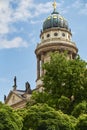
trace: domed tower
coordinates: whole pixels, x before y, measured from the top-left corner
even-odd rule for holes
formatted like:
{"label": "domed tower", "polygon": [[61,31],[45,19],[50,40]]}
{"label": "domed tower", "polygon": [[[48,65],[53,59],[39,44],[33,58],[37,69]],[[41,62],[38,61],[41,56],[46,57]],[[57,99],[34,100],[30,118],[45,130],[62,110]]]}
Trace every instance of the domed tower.
{"label": "domed tower", "polygon": [[58,51],[60,53],[66,51],[67,51],[68,55],[69,60],[70,59],[74,59],[76,57],[78,50],[75,43],[72,40],[72,36],[71,29],[69,27],[67,20],[56,11],[56,2],[54,1],[53,5],[54,9],[50,16],[47,17],[43,23],[43,29],[41,30],[40,37],[41,41],[37,46],[35,52],[37,59],[37,75],[36,86],[38,89],[41,85],[42,86],[41,76],[44,74],[44,70],[42,68],[42,64],[50,60],[50,52],[53,52]]}

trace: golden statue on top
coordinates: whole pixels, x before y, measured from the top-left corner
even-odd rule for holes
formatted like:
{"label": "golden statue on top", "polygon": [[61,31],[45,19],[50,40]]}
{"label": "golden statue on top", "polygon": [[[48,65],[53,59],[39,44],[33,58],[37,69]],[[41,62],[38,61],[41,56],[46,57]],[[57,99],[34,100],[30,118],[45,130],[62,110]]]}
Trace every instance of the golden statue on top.
{"label": "golden statue on top", "polygon": [[56,9],[57,5],[56,0],[54,0],[53,6],[54,10]]}

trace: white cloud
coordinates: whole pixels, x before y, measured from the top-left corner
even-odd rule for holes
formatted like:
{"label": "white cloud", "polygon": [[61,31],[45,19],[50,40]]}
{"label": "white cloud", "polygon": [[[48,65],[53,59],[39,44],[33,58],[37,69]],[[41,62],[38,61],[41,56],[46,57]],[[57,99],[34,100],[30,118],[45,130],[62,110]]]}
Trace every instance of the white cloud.
{"label": "white cloud", "polygon": [[20,20],[24,21],[28,19],[36,17],[42,14],[44,14],[49,12],[53,9],[51,8],[50,8],[52,4],[52,2],[48,2],[44,4],[45,3],[38,3],[38,5],[36,4],[35,3],[33,0],[21,0],[19,4],[18,3],[18,8],[16,8],[15,12],[14,10],[13,19],[15,21],[20,21]]}
{"label": "white cloud", "polygon": [[52,2],[41,3],[35,4],[35,1],[33,0],[0,0],[0,35],[2,35],[2,38],[0,38],[0,49],[3,48],[15,48],[19,47],[23,46],[21,47],[26,47],[27,45],[27,44],[20,36],[15,38],[11,40],[7,40],[5,36],[8,36],[9,33],[11,33],[15,32],[15,30],[19,31],[16,28],[16,26],[14,26],[15,22],[26,21],[30,19],[30,23],[33,24],[39,23],[39,20],[35,21],[33,20],[34,18],[39,16],[40,15],[45,14],[49,12],[51,12],[52,8]]}
{"label": "white cloud", "polygon": [[87,15],[87,2],[86,2],[83,0],[84,1],[78,0],[77,0],[72,4],[72,8],[73,7],[78,10],[77,13],[83,15]]}
{"label": "white cloud", "polygon": [[42,3],[38,4],[38,6],[34,5],[35,7],[34,17],[35,16],[39,16],[39,15],[47,13],[51,11],[52,9],[51,4],[52,6],[52,2],[48,2],[44,4]]}
{"label": "white cloud", "polygon": [[33,0],[19,0],[18,4],[18,8],[17,6],[16,10],[14,10],[13,15],[13,22],[16,21],[20,20],[19,21],[21,20],[24,21],[28,18],[32,18],[32,15],[30,11],[31,7],[33,7]]}
{"label": "white cloud", "polygon": [[[33,0],[14,0],[16,1],[12,0],[0,0],[0,35],[3,35],[3,38],[6,34],[7,35],[10,33],[14,32],[14,30],[17,30],[14,27],[15,22],[25,21],[30,19],[32,21],[29,23],[34,24],[35,24],[31,18],[33,18],[39,16],[41,14],[49,12],[51,10],[49,10],[51,2],[47,2],[46,4],[41,4],[40,2],[37,6]],[[19,42],[18,40],[18,44],[16,43],[14,44],[16,45],[10,43],[12,42],[12,43],[16,40],[17,40],[19,39],[14,39],[11,41],[6,40],[5,41],[4,39],[0,41],[0,43],[1,47],[0,48],[4,48],[4,47],[7,48],[12,47],[12,48],[16,46],[16,47],[19,46],[18,47],[20,46]],[[39,22],[38,19],[36,23],[38,23]]]}
{"label": "white cloud", "polygon": [[[30,5],[31,7],[32,1],[33,0],[17,0],[19,1],[15,0],[17,1],[11,0],[0,0],[0,34],[4,34],[2,35],[7,34],[8,34],[8,33],[13,31],[11,25],[12,27],[12,24],[19,21],[23,21],[27,19],[27,18],[31,18],[32,15],[31,14],[29,10]],[[14,9],[13,6],[16,2],[16,6]]]}
{"label": "white cloud", "polygon": [[7,0],[0,0],[0,34],[5,34],[9,32],[9,25],[11,21],[11,14],[12,12],[10,8],[9,9],[9,4],[10,0],[5,1]]}
{"label": "white cloud", "polygon": [[43,22],[40,20],[31,20],[30,23],[33,24],[37,24]]}
{"label": "white cloud", "polygon": [[11,40],[3,39],[2,39],[0,43],[0,49],[7,48],[8,49],[13,48],[24,47],[28,47],[28,43],[21,38],[19,37],[17,37]]}
{"label": "white cloud", "polygon": [[15,8],[12,8],[11,4],[14,4],[14,0],[0,0],[0,22],[8,24],[11,22],[24,21],[30,18],[32,18],[36,16],[40,16],[39,15],[47,13],[51,11],[53,9],[51,8],[50,8],[52,4],[52,2],[48,2],[44,4],[45,3],[38,3],[38,5],[36,4],[35,3],[33,0],[19,0],[15,2],[17,3]]}

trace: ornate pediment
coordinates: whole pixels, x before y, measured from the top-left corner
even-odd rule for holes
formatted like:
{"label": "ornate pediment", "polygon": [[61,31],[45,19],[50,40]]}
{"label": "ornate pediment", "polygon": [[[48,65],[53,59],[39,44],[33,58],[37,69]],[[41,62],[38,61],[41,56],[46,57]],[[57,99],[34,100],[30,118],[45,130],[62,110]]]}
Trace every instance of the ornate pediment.
{"label": "ornate pediment", "polygon": [[16,93],[15,91],[11,91],[8,96],[5,102],[7,105],[11,106],[17,103],[22,101],[23,100],[21,96]]}

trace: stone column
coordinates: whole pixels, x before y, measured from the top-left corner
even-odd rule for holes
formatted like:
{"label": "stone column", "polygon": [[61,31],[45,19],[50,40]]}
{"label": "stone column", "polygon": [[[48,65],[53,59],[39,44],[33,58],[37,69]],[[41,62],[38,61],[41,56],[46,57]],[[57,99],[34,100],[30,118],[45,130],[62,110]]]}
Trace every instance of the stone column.
{"label": "stone column", "polygon": [[38,55],[37,60],[37,79],[41,78],[40,77],[40,59]]}
{"label": "stone column", "polygon": [[72,53],[71,50],[68,54],[70,59],[72,59]]}
{"label": "stone column", "polygon": [[44,74],[44,71],[42,67],[42,66],[44,62],[44,54],[42,52],[41,59],[41,76],[45,75]]}

